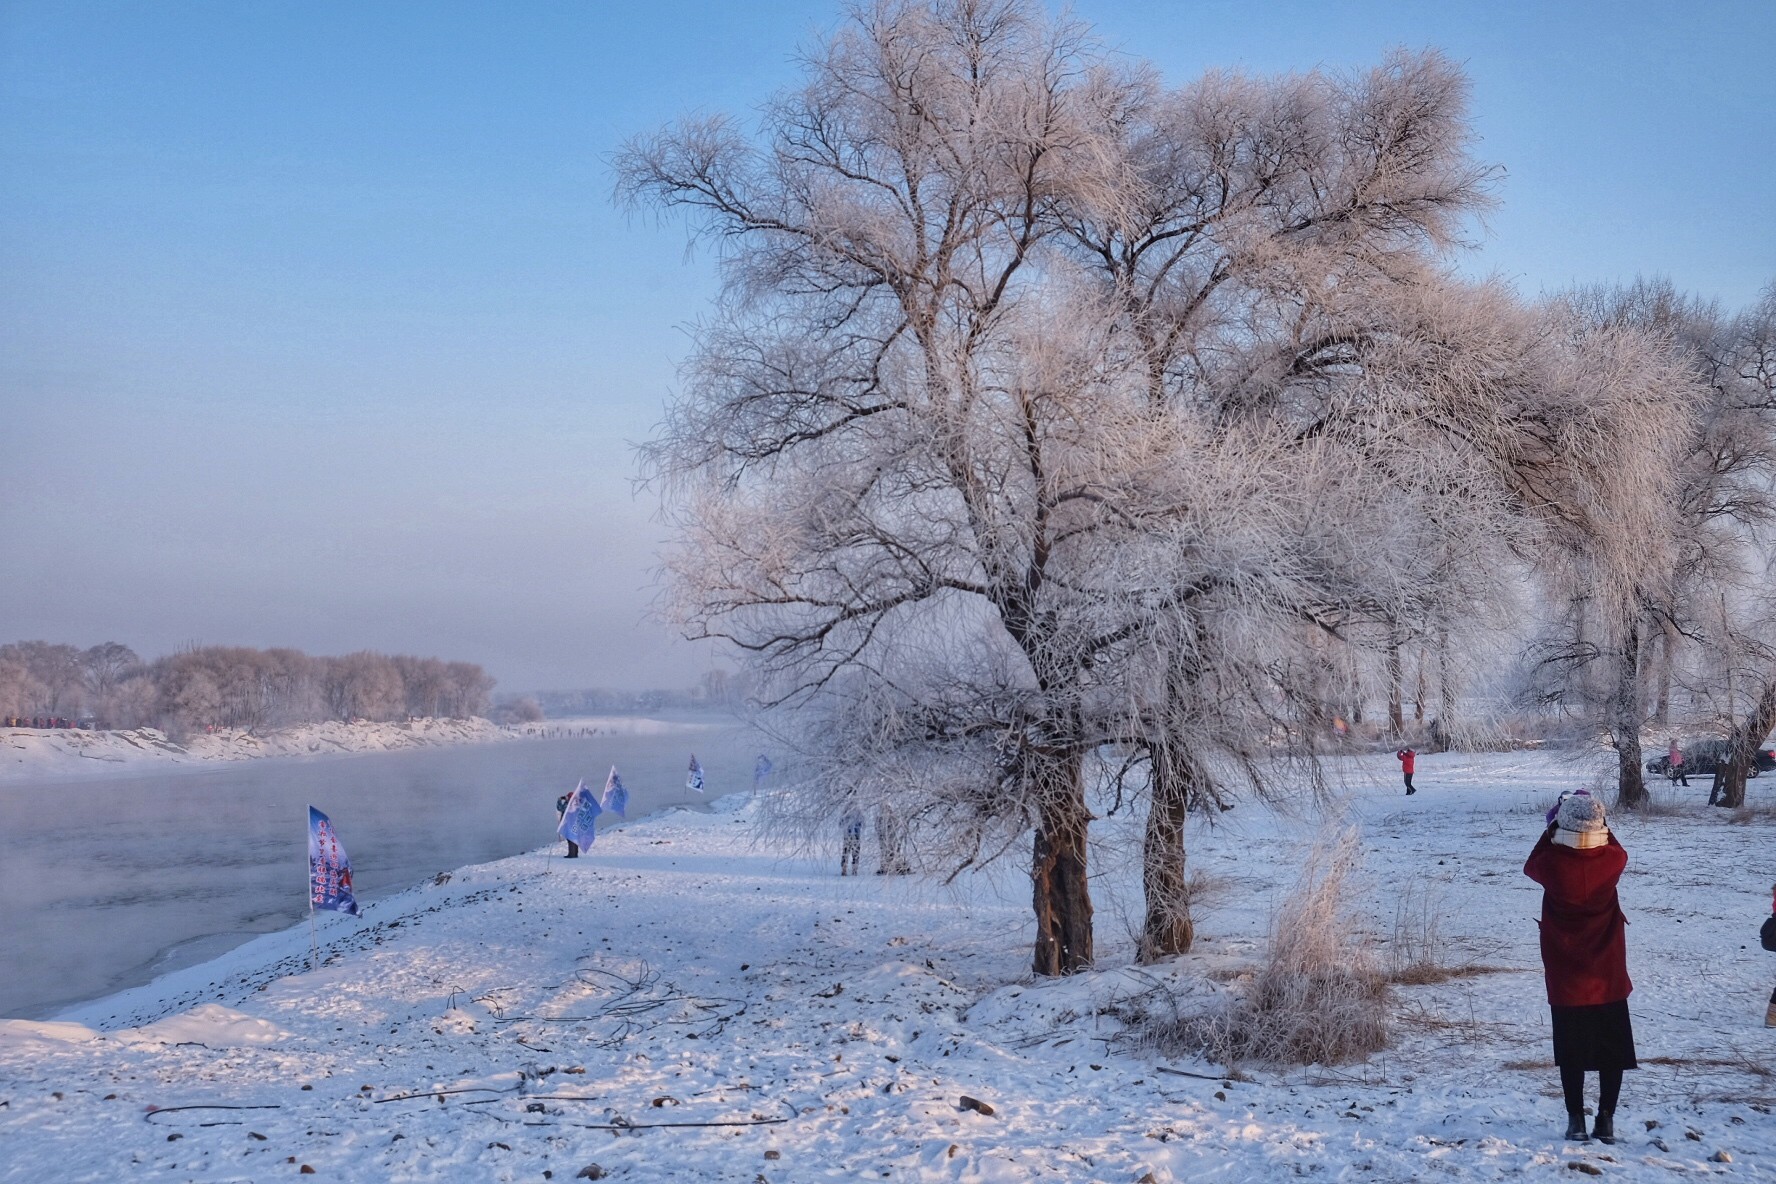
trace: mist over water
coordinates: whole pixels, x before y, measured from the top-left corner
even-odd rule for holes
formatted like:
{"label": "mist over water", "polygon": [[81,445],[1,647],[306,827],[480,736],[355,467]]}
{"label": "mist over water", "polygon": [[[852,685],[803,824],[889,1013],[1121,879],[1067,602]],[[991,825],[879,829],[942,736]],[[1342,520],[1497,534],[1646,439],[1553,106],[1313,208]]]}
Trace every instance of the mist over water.
{"label": "mist over water", "polygon": [[[309,761],[253,760],[212,772],[0,786],[0,893],[9,917],[0,930],[0,1017],[45,1018],[68,1005],[142,983],[161,973],[211,957],[257,934],[284,928],[307,917],[306,806],[329,813],[353,861],[355,890],[361,903],[392,894],[443,871],[553,844],[556,857],[566,849],[554,836],[556,798],[582,778],[599,787],[614,763],[631,793],[631,819],[677,803],[694,803],[751,787],[755,740],[725,723],[676,728],[665,734],[542,739]],[[686,767],[694,750],[707,772],[704,796],[685,789]]]}

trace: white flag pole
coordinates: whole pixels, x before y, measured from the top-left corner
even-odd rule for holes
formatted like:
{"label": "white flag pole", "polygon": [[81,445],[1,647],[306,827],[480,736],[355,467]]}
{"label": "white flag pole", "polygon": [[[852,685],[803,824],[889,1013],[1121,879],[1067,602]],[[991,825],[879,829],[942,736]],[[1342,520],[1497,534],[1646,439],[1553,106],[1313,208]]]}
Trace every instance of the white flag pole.
{"label": "white flag pole", "polygon": [[[311,861],[307,866],[305,877],[305,894],[308,898],[310,930],[310,972],[317,968],[318,952],[313,887],[313,866]],[[313,824],[311,819],[305,832],[305,856],[307,843],[310,839]]]}

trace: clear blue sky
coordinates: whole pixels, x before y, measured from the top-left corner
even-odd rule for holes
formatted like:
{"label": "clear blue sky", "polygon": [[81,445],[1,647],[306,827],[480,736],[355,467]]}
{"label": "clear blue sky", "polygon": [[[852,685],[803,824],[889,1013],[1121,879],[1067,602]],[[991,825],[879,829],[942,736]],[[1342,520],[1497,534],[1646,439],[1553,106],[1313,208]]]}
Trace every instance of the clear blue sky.
{"label": "clear blue sky", "polygon": [[[688,345],[682,329],[714,290],[706,260],[687,260],[681,227],[628,217],[611,207],[608,156],[623,138],[694,110],[748,111],[794,77],[793,50],[837,16],[834,3],[362,0],[0,0],[0,640],[126,641],[150,657],[189,641],[431,653],[483,661],[507,689],[689,683],[711,663],[648,619],[656,529],[629,489],[630,443],[649,433]],[[1732,305],[1776,278],[1776,3],[1765,0],[1420,3],[1331,0],[1084,0],[1073,7],[1115,48],[1152,60],[1176,83],[1217,65],[1266,72],[1373,64],[1390,46],[1440,46],[1471,72],[1480,154],[1508,170],[1489,240],[1466,266],[1510,277],[1526,294],[1654,272]]]}

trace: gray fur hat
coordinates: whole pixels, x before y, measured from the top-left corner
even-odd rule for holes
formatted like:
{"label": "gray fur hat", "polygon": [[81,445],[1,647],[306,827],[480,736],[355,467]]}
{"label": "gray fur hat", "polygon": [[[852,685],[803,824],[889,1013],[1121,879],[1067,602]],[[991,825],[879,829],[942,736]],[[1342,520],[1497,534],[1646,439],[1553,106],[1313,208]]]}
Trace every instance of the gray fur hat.
{"label": "gray fur hat", "polygon": [[1564,798],[1559,804],[1557,820],[1560,829],[1575,832],[1595,832],[1607,830],[1604,807],[1601,801],[1589,794],[1579,793]]}

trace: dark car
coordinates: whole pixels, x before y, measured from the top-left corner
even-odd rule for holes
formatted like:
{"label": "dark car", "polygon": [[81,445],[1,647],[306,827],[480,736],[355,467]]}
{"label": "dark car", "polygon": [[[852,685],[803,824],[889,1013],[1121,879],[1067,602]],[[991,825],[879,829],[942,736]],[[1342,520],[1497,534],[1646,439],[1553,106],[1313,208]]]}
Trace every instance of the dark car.
{"label": "dark car", "polygon": [[[1697,741],[1683,750],[1685,775],[1712,775],[1719,767],[1723,769],[1730,754],[1730,742],[1720,739]],[[1776,770],[1776,749],[1765,748],[1754,751],[1748,775],[1754,778],[1763,772]],[[1646,763],[1647,772],[1663,776],[1670,776],[1669,755],[1663,754]]]}

